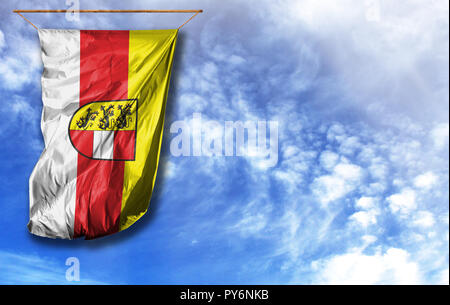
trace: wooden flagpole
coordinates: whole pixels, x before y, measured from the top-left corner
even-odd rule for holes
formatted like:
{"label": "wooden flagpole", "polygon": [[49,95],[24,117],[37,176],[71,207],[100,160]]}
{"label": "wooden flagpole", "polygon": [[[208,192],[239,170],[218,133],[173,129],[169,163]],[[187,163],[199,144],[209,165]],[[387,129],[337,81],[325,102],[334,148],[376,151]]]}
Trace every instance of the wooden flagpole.
{"label": "wooden flagpole", "polygon": [[16,13],[33,26],[38,31],[38,27],[36,26],[30,21],[21,14],[23,13],[64,13],[68,12],[75,13],[195,13],[188,20],[177,28],[180,29],[197,15],[203,12],[203,10],[69,10],[63,9],[65,10],[13,10],[14,13]]}

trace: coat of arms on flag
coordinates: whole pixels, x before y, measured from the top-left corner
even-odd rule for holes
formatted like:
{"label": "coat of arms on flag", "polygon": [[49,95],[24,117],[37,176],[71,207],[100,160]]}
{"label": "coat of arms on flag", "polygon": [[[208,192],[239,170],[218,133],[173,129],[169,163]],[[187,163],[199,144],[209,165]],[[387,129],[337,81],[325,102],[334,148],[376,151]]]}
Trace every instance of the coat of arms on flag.
{"label": "coat of arms on flag", "polygon": [[46,237],[71,239],[83,236],[90,239],[114,233],[126,229],[146,213],[155,182],[164,123],[164,115],[174,51],[178,30],[148,30],[126,31],[90,30],[61,30],[39,29],[44,70],[42,76],[42,89],[43,109],[41,126],[45,144],[45,148],[30,177],[30,220],[27,226],[32,234]]}
{"label": "coat of arms on flag", "polygon": [[75,149],[82,155],[88,158],[100,160],[135,161],[138,99],[130,99],[128,100],[94,102],[84,105],[75,112],[69,124],[69,134],[70,140]]}

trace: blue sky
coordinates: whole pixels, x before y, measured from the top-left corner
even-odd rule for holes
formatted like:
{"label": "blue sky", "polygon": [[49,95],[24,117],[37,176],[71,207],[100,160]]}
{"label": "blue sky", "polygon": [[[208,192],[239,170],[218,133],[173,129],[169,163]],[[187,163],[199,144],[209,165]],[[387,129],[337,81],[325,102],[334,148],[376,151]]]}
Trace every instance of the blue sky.
{"label": "blue sky", "polygon": [[[159,174],[148,214],[128,230],[96,240],[50,240],[33,236],[25,229],[28,218],[28,178],[43,148],[40,126],[42,66],[37,31],[10,10],[33,8],[66,8],[65,1],[2,1],[0,13],[0,141],[2,145],[0,163],[0,283],[67,283],[65,262],[68,257],[79,258],[81,283],[188,284],[300,284],[359,283],[367,284],[448,283],[449,261],[449,32],[449,1],[421,1],[353,0],[331,1],[170,1],[128,1],[126,7],[118,1],[81,1],[80,9],[172,9],[205,9],[203,13],[181,30],[176,50]],[[266,120],[279,122],[279,158],[277,166],[268,168],[256,159],[249,157],[172,157],[169,151],[171,122],[191,118],[194,111],[211,120],[226,121]],[[68,22],[62,14],[26,15],[41,28],[132,29],[176,28],[188,17],[179,15],[82,15],[80,22]]]}

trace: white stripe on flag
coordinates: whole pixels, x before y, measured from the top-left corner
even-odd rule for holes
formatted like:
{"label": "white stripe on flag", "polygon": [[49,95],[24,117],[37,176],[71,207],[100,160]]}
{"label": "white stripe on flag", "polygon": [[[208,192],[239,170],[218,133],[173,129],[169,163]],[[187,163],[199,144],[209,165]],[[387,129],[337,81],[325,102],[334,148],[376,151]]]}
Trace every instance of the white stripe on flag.
{"label": "white stripe on flag", "polygon": [[93,148],[93,157],[97,159],[113,159],[114,136],[114,131],[94,131]]}
{"label": "white stripe on flag", "polygon": [[60,126],[68,126],[73,113],[79,106],[80,51],[80,30],[51,30],[39,29],[39,34],[44,68],[42,78],[42,90],[43,112],[41,124],[46,149],[43,152],[30,177],[30,219],[28,226],[30,232],[36,235],[54,238],[56,237],[68,239],[73,238],[77,175],[77,162],[78,154],[70,142],[67,129]]}

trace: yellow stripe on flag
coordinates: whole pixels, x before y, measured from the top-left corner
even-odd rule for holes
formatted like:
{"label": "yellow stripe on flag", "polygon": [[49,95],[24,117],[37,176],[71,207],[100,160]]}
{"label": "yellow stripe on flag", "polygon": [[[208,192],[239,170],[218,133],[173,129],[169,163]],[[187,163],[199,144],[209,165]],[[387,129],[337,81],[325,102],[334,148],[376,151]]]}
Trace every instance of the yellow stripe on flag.
{"label": "yellow stripe on flag", "polygon": [[129,42],[128,99],[138,99],[136,152],[136,161],[125,161],[124,180],[120,221],[120,230],[126,229],[141,217],[147,210],[155,182],[164,124],[164,117],[173,57],[178,30],[141,30],[137,31],[130,31]]}

